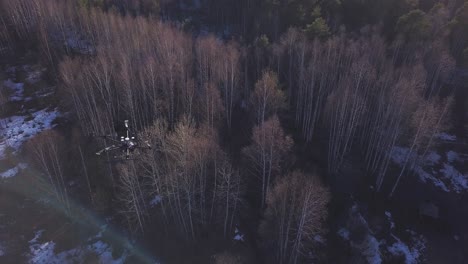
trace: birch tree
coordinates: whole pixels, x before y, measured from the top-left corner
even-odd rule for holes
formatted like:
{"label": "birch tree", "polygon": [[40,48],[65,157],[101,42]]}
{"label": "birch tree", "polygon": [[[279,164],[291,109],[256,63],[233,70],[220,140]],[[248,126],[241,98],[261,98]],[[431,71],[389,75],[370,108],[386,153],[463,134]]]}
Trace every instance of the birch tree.
{"label": "birch tree", "polygon": [[220,81],[221,93],[223,98],[225,114],[224,114],[227,124],[228,130],[231,131],[232,117],[235,103],[236,103],[239,97],[238,84],[240,79],[239,74],[239,63],[240,53],[236,45],[231,43],[225,46],[223,50],[224,57],[221,63],[222,64],[217,66],[221,68],[221,77]]}
{"label": "birch tree", "polygon": [[48,195],[54,197],[61,207],[68,213],[70,213],[70,208],[68,188],[67,187],[65,173],[65,149],[63,149],[64,144],[64,140],[56,131],[49,130],[42,133],[29,140],[26,147],[33,160],[45,177],[44,179],[47,183],[44,188]]}
{"label": "birch tree", "polygon": [[269,261],[277,263],[304,263],[307,259],[307,253],[312,250],[311,243],[316,235],[323,235],[325,232],[325,221],[327,217],[327,205],[330,199],[330,195],[328,190],[320,181],[316,175],[307,175],[296,171],[278,180],[274,187],[269,192],[267,198],[267,207],[264,215],[264,219],[261,223],[259,232],[264,246],[269,253]]}
{"label": "birch tree", "polygon": [[228,160],[225,160],[219,165],[216,180],[216,190],[215,195],[219,213],[219,218],[222,222],[222,228],[224,237],[227,238],[233,229],[237,214],[243,203],[242,194],[244,191],[239,171],[234,168]]}
{"label": "birch tree", "polygon": [[145,232],[146,212],[145,198],[139,179],[137,170],[133,162],[129,162],[128,164],[124,164],[117,166],[117,171],[119,178],[119,182],[118,186],[119,190],[117,197],[120,207],[119,211],[125,218],[129,228],[134,232],[138,231]]}
{"label": "birch tree", "polygon": [[413,168],[416,163],[421,161],[416,158],[420,153],[424,158],[436,134],[440,131],[442,120],[450,106],[450,100],[447,100],[440,102],[434,99],[429,101],[424,101],[424,99],[418,106],[414,114],[410,118],[410,133],[409,150],[404,159],[403,165],[390,192],[389,196],[392,197],[402,177],[408,170]]}
{"label": "birch tree", "polygon": [[260,197],[260,204],[263,208],[265,204],[265,199],[271,184],[276,176],[282,171],[282,166],[288,154],[290,153],[293,142],[291,138],[284,133],[277,116],[273,116],[262,124],[253,128],[253,144],[244,149],[243,152],[250,163],[250,166],[252,174],[260,179],[261,190]]}
{"label": "birch tree", "polygon": [[282,92],[279,88],[278,80],[276,76],[273,72],[269,71],[265,71],[261,79],[256,83],[254,91],[251,96],[251,105],[255,112],[256,122],[260,125],[264,123],[271,115],[275,115],[279,109],[283,108],[285,104],[285,100],[284,96]]}

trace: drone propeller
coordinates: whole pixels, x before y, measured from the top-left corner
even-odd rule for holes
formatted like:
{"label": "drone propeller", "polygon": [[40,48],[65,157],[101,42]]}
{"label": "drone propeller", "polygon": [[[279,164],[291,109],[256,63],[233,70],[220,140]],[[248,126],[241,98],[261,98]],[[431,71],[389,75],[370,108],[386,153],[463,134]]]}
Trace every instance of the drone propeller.
{"label": "drone propeller", "polygon": [[142,142],[147,146],[142,147],[145,148],[151,149],[152,147],[149,143],[149,141],[147,140]]}

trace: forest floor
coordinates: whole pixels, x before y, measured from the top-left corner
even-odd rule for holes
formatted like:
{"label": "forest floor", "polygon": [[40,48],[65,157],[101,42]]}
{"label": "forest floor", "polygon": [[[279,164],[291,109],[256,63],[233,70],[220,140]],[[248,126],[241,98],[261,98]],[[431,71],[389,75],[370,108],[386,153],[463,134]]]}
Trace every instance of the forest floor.
{"label": "forest floor", "polygon": [[[401,185],[390,206],[395,210],[395,220],[405,223],[408,227],[424,236],[427,241],[425,252],[425,263],[466,263],[468,243],[468,208],[468,155],[468,145],[463,139],[452,136],[446,138],[444,134],[440,139],[435,151],[429,153],[422,167],[415,167],[413,177],[407,177]],[[430,219],[419,216],[420,205],[427,203],[432,204],[439,209],[439,219]]]}
{"label": "forest floor", "polygon": [[[90,205],[80,200],[86,192],[81,179],[68,178],[66,183],[71,198],[71,212],[67,212],[53,200],[41,194],[48,191],[49,185],[41,179],[39,173],[25,156],[23,146],[30,139],[42,132],[50,129],[69,130],[67,116],[60,107],[60,101],[53,81],[48,80],[49,70],[38,63],[33,54],[29,53],[12,63],[0,62],[0,87],[7,98],[7,102],[1,106],[0,119],[0,263],[64,264],[71,263],[99,263],[108,264],[131,263],[158,263],[153,254],[170,260],[174,263],[201,263],[211,256],[228,248],[235,251],[245,251],[244,235],[238,227],[229,242],[212,239],[213,233],[194,244],[182,245],[179,239],[167,236],[168,231],[158,227],[149,228],[147,237],[141,241],[130,239],[130,235],[121,231],[115,213],[90,209]],[[150,207],[156,207],[158,203],[158,196],[149,202]],[[181,247],[185,253],[180,255]]]}
{"label": "forest floor", "polygon": [[[405,263],[409,264],[418,263],[466,263],[468,243],[468,205],[468,148],[465,139],[446,133],[441,133],[436,139],[435,148],[424,157],[419,157],[419,161],[402,180],[391,200],[377,195],[373,191],[372,187],[358,187],[342,186],[343,194],[336,194],[334,209],[337,213],[332,213],[332,222],[330,242],[330,251],[335,252],[340,248],[345,249],[343,255],[335,257],[334,262],[339,263],[349,263],[350,259],[354,263]],[[393,166],[390,174],[398,175],[403,162],[408,154],[408,149],[396,147],[393,152]],[[348,177],[350,182],[363,182],[358,178],[364,173],[358,169],[346,169],[344,175]],[[432,208],[429,213],[434,216],[423,215],[421,211],[428,206]]]}
{"label": "forest floor", "polygon": [[[47,69],[36,62],[30,53],[19,59],[13,64],[3,64],[0,73],[0,84],[3,94],[7,96],[7,102],[1,106],[0,119],[0,263],[123,263],[131,251],[132,245],[110,227],[112,219],[101,220],[101,218],[88,211],[78,203],[73,203],[73,215],[79,221],[71,221],[70,213],[66,213],[52,201],[45,198],[39,194],[47,191],[47,185],[39,179],[39,172],[29,165],[22,152],[21,147],[27,140],[44,131],[60,125],[60,120],[67,116],[59,110],[55,87],[46,78]],[[71,191],[75,190],[76,181],[70,180],[67,184]]]}

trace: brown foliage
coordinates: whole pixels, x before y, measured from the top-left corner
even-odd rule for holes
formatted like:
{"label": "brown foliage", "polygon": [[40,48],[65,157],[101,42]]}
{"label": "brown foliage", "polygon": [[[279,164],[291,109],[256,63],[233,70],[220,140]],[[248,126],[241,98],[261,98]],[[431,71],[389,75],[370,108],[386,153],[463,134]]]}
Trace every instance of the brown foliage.
{"label": "brown foliage", "polygon": [[225,235],[230,234],[241,204],[241,188],[240,175],[233,167],[217,143],[217,134],[215,130],[206,124],[198,128],[191,118],[184,117],[175,127],[173,131],[169,131],[167,124],[163,121],[157,122],[142,133],[143,136],[150,139],[153,149],[142,157],[140,165],[151,184],[150,196],[158,195],[162,197],[161,206],[165,218],[176,222],[183,234],[190,238],[195,238],[201,230],[208,227],[223,230]]}
{"label": "brown foliage", "polygon": [[132,161],[127,164],[120,164],[116,167],[117,173],[119,176],[119,185],[118,183],[119,191],[117,196],[119,203],[119,211],[125,218],[128,225],[129,229],[135,232],[139,230],[144,232],[144,228],[146,212],[145,198],[135,165]]}
{"label": "brown foliage", "polygon": [[278,80],[276,74],[270,71],[265,71],[261,79],[256,82],[255,89],[251,96],[251,104],[255,110],[255,115],[257,122],[257,124],[261,124],[272,115],[276,114],[279,109],[285,107],[285,100],[284,96],[282,92],[278,86]]}
{"label": "brown foliage", "polygon": [[326,232],[324,223],[327,217],[327,205],[330,199],[330,195],[328,190],[320,181],[316,175],[307,175],[296,171],[278,180],[273,188],[268,192],[267,199],[267,208],[264,215],[265,219],[260,226],[260,233],[263,243],[268,251],[272,253],[270,261],[277,263],[302,263],[307,256],[304,252],[310,252],[313,239],[315,235],[322,235]]}
{"label": "brown foliage", "polygon": [[245,148],[243,152],[250,162],[253,175],[258,176],[261,180],[262,190],[261,195],[261,204],[263,208],[265,197],[271,184],[276,176],[283,170],[282,165],[286,158],[288,153],[290,153],[293,143],[292,139],[284,133],[278,118],[277,116],[273,116],[262,124],[254,127],[252,140],[254,141],[251,146]]}

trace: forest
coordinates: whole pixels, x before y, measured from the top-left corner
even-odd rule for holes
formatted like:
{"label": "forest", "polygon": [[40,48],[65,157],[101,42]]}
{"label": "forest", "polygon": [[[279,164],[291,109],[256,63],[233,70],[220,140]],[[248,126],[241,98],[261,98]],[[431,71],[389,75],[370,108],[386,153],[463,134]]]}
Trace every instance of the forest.
{"label": "forest", "polygon": [[[0,189],[0,263],[336,263],[468,263],[468,207],[468,125],[468,2],[459,0],[19,0],[0,0],[0,140]],[[23,228],[2,229],[2,214],[9,215],[12,199],[33,199],[52,223],[67,224],[60,246],[55,232],[44,227],[48,243],[33,249],[32,232],[25,241],[14,243],[17,253],[8,255],[7,235]],[[77,241],[84,241],[93,218],[108,223],[112,249],[119,248],[122,258],[114,251],[108,261],[97,253],[70,253]],[[113,151],[96,152],[109,147],[109,139],[127,119],[137,138],[144,140],[151,148],[135,150],[128,159],[117,159]],[[9,134],[18,116],[25,116],[18,125],[21,134],[40,108],[42,116],[55,114],[49,129],[40,129],[25,138]],[[43,69],[39,81],[33,83],[27,69],[19,64],[34,64]],[[23,225],[32,226],[33,213],[21,211]],[[49,87],[52,92],[37,96],[41,84]],[[59,259],[60,252],[65,252],[76,259]],[[22,175],[9,178],[11,167]],[[13,90],[21,83],[23,98]],[[43,254],[52,240],[56,247]]]}

